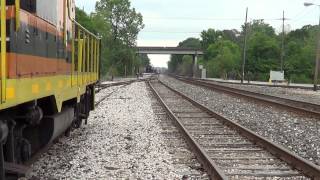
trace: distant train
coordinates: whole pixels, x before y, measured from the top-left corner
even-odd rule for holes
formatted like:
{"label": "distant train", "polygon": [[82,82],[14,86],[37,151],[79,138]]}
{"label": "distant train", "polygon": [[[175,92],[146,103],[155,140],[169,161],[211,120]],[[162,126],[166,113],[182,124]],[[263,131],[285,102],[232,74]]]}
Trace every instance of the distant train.
{"label": "distant train", "polygon": [[16,174],[19,165],[27,161],[40,149],[62,134],[67,132],[74,127],[80,127],[83,120],[87,119],[90,111],[94,109],[94,87],[99,78],[100,48],[100,38],[88,31],[75,21],[75,0],[1,0],[1,25],[0,96],[0,179],[11,178],[10,174]]}

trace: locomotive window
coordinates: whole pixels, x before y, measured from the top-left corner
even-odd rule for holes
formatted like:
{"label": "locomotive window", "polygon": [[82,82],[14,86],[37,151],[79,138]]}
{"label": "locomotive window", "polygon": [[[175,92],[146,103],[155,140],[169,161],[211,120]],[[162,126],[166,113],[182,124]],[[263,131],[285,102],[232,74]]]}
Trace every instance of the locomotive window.
{"label": "locomotive window", "polygon": [[21,8],[31,13],[36,13],[37,5],[36,7],[37,1],[35,0],[22,0],[20,1],[21,7]]}
{"label": "locomotive window", "polygon": [[[37,16],[38,16],[54,25],[57,25],[58,19],[57,21],[58,4],[58,0],[37,0],[36,12]],[[63,2],[59,0],[60,4],[61,3]],[[49,7],[51,8],[48,8]]]}
{"label": "locomotive window", "polygon": [[9,5],[14,5],[15,4],[15,0],[6,0],[6,4]]}

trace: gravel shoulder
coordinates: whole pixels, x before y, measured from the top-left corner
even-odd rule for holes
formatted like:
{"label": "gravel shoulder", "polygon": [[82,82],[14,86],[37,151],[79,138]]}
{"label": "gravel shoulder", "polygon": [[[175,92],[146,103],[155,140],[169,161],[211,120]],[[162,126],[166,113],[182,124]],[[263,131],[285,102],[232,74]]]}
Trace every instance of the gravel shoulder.
{"label": "gravel shoulder", "polygon": [[210,108],[214,111],[242,125],[267,138],[281,145],[294,152],[302,157],[320,165],[320,123],[318,119],[309,118],[284,110],[268,105],[259,104],[245,99],[236,97],[206,89],[201,87],[190,85],[169,77],[163,76],[160,79],[166,84],[177,90],[182,92],[191,98]]}
{"label": "gravel shoulder", "polygon": [[301,101],[312,103],[320,105],[320,93],[318,90],[317,92],[310,90],[303,89],[289,88],[274,87],[264,86],[248,85],[234,84],[222,83],[211,81],[211,83],[217,84],[229,87],[240,89],[263,94],[275,96],[279,97],[284,98]]}
{"label": "gravel shoulder", "polygon": [[109,95],[111,96],[113,94],[118,92],[121,88],[126,87],[123,85],[119,85],[121,86],[113,86],[103,89],[98,93],[95,96],[95,101],[97,102],[101,100],[104,100],[102,99]]}
{"label": "gravel shoulder", "polygon": [[[144,179],[181,179],[182,175],[174,164],[173,158],[170,152],[171,147],[168,147],[161,132],[162,128],[159,123],[152,107],[152,103],[145,83],[141,82],[139,83],[134,83],[113,93],[109,98],[102,102],[96,110],[92,112],[89,118],[88,125],[76,130],[72,132],[70,137],[63,137],[56,143],[32,166],[32,170],[28,177],[41,177],[41,179]],[[97,99],[101,98],[102,94],[109,93],[113,89],[101,90],[101,95],[97,95]],[[188,169],[188,167],[181,167],[181,169]]]}

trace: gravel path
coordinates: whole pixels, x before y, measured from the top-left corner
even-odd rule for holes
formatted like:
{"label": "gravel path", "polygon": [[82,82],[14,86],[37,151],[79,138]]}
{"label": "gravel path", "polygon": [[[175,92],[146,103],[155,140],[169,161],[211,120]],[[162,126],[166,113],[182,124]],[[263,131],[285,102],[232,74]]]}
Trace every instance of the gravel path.
{"label": "gravel path", "polygon": [[221,83],[213,82],[211,83],[216,83],[220,85],[236,88],[250,91],[279,97],[286,98],[294,100],[303,101],[312,103],[320,105],[320,93],[319,91],[315,92],[310,90],[302,89],[289,88],[273,87],[264,86],[246,85],[235,84]]}
{"label": "gravel path", "polygon": [[161,80],[172,87],[182,92],[190,97],[215,111],[236,122],[279,144],[281,144],[301,156],[320,165],[320,120],[305,117],[267,105],[258,104],[247,100],[234,97],[229,95],[199,87],[184,83],[175,79],[167,77],[161,77]]}
{"label": "gravel path", "polygon": [[[177,173],[173,164],[172,157],[161,133],[161,128],[158,123],[152,108],[151,101],[145,83],[135,83],[119,90],[104,101],[100,105],[96,110],[92,112],[89,118],[89,124],[73,132],[70,137],[63,137],[46,152],[39,161],[33,165],[32,170],[29,176],[41,177],[41,179],[143,179],[181,179],[181,174]],[[101,94],[108,93],[110,90],[104,90]]]}

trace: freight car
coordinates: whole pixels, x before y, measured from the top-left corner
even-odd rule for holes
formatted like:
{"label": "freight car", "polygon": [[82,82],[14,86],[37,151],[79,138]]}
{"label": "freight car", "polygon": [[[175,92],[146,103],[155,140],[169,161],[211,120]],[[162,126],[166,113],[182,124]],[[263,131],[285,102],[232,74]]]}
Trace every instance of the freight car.
{"label": "freight car", "polygon": [[26,162],[38,151],[63,133],[68,133],[72,127],[81,127],[82,121],[87,119],[90,111],[94,109],[94,87],[99,78],[100,38],[87,30],[75,21],[75,0],[1,0],[1,48],[0,72],[0,179],[5,179],[14,174],[21,172],[22,165]]}

